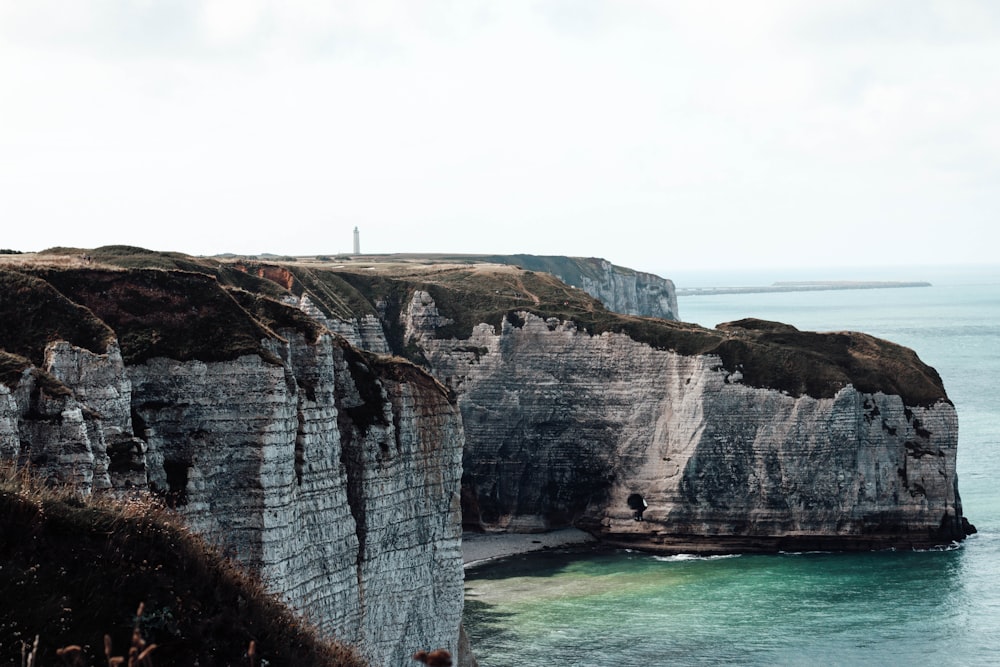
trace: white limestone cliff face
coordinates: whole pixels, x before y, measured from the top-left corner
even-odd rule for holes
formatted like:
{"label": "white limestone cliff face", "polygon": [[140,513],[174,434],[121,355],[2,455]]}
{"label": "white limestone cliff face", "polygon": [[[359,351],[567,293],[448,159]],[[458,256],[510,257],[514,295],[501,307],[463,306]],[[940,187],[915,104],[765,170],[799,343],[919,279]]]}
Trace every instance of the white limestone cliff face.
{"label": "white limestone cliff face", "polygon": [[327,317],[312,301],[306,293],[298,297],[289,297],[289,304],[297,307],[331,331],[340,335],[350,342],[355,347],[378,354],[391,354],[380,319],[372,314],[368,314],[346,319],[341,318]]}
{"label": "white limestone cliff face", "polygon": [[383,379],[325,334],[313,345],[294,332],[286,332],[289,343],[274,346],[284,363],[278,366],[252,354],[227,363],[155,359],[129,368],[135,404],[150,449],[150,483],[169,490],[192,527],[220,542],[253,568],[294,607],[334,637],[355,644],[374,665],[399,665],[418,648],[437,645],[456,650],[463,598],[458,497],[462,436],[460,416],[441,388],[415,371],[414,382]]}
{"label": "white limestone cliff face", "polygon": [[[100,428],[93,414],[71,396],[54,396],[33,390],[34,378],[28,377],[25,381],[30,389],[31,400],[16,406],[18,442],[15,446],[18,460],[30,462],[41,477],[54,482],[69,485],[85,493],[108,488],[107,455]],[[15,391],[15,395],[24,393]]]}
{"label": "white limestone cliff face", "polygon": [[20,436],[18,428],[18,420],[19,410],[12,389],[0,383],[0,461],[17,461],[20,454]]}
{"label": "white limestone cliff face", "polygon": [[[310,342],[301,333],[287,329],[281,339],[264,341],[273,356],[245,355],[231,361],[206,362],[155,358],[126,367],[116,342],[100,355],[58,341],[46,349],[46,371],[65,386],[55,395],[40,389],[30,368],[14,388],[0,384],[0,452],[7,459],[31,459],[45,476],[74,485],[85,493],[129,486],[140,476],[143,485],[163,493],[193,528],[260,573],[267,585],[329,635],[356,646],[372,665],[409,665],[412,652],[430,647],[458,648],[463,599],[459,492],[463,435],[460,413],[441,386],[414,366],[361,355],[327,332]],[[109,442],[126,443],[117,463],[107,453]]]}
{"label": "white limestone cliff face", "polygon": [[581,276],[581,288],[588,293],[601,301],[608,309],[618,313],[633,315],[640,315],[669,320],[679,320],[676,292],[672,281],[650,273],[622,269],[605,260],[600,260],[600,277],[596,279],[586,275]]}
{"label": "white limestone cliff face", "polygon": [[145,488],[147,483],[145,458],[146,446],[132,431],[131,402],[131,383],[126,372],[118,343],[114,340],[103,354],[97,354],[63,341],[57,341],[47,346],[44,370],[71,389],[76,400],[94,413],[95,423],[100,432],[97,442],[102,444],[95,453],[94,490]]}
{"label": "white limestone cliff face", "polygon": [[[639,343],[622,334],[587,335],[570,323],[520,313],[521,322],[504,321],[500,331],[480,324],[467,340],[436,340],[431,327],[410,329],[437,376],[457,392],[466,427],[464,502],[466,522],[490,529],[529,531],[576,523],[611,541],[654,548],[680,548],[712,551],[811,547],[854,548],[947,542],[964,536],[955,472],[957,421],[954,408],[944,400],[929,406],[905,406],[899,396],[860,393],[848,384],[828,400],[745,386],[712,355],[685,356]],[[642,522],[635,521],[626,500],[635,492],[649,504]],[[433,310],[433,303],[417,295],[418,310]],[[410,316],[409,322],[434,322],[428,317]]]}
{"label": "white limestone cliff face", "polygon": [[[600,258],[516,254],[512,255],[497,255],[463,256],[465,262],[471,258],[486,263],[497,263],[517,266],[530,271],[549,273],[568,285],[581,289],[602,302],[607,309],[620,314],[645,316],[668,320],[680,320],[674,282],[654,274],[619,266]],[[440,260],[448,262],[449,257],[445,256]]]}
{"label": "white limestone cliff face", "polygon": [[73,486],[85,493],[106,491],[112,487],[113,470],[112,455],[127,463],[136,457],[142,465],[142,443],[132,437],[129,410],[130,389],[117,343],[111,344],[105,354],[97,354],[62,341],[55,341],[45,348],[43,369],[55,382],[46,387],[28,367],[14,388],[0,387],[0,453],[5,459],[31,463],[43,477]]}

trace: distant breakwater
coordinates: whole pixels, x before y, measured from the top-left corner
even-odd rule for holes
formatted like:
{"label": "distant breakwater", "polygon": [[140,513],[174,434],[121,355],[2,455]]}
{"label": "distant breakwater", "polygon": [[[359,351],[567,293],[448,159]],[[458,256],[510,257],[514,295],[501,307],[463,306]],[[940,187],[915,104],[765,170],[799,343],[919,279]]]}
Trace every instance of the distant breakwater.
{"label": "distant breakwater", "polygon": [[932,283],[921,281],[908,282],[904,281],[784,281],[776,282],[769,286],[708,287],[698,288],[676,288],[676,296],[703,296],[729,294],[741,294],[840,290],[924,287],[930,287]]}

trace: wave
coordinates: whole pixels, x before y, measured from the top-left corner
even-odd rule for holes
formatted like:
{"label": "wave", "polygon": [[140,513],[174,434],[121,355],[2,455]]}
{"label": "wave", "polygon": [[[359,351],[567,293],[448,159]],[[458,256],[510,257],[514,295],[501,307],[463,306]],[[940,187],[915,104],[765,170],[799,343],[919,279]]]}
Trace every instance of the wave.
{"label": "wave", "polygon": [[958,550],[964,548],[961,543],[954,541],[946,545],[939,545],[923,549],[913,549],[914,552],[924,553],[929,552],[945,552]]}
{"label": "wave", "polygon": [[653,556],[654,560],[662,562],[704,561],[737,558],[743,554],[733,554],[711,555],[706,556],[693,554],[677,554],[669,556]]}

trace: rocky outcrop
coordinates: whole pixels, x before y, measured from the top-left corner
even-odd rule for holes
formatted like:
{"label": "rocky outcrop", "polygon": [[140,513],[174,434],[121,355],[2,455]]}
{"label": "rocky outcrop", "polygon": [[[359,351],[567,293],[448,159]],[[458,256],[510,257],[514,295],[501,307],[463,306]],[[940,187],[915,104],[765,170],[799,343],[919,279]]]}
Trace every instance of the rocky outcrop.
{"label": "rocky outcrop", "polygon": [[635,271],[613,265],[605,260],[599,260],[600,274],[596,279],[585,274],[581,276],[581,288],[604,303],[608,309],[622,314],[647,316],[668,320],[680,320],[675,289],[673,282],[650,273]]}
{"label": "rocky outcrop", "polygon": [[[40,277],[13,276],[26,291],[17,298],[50,298],[99,334],[78,339],[78,345],[57,339],[42,348],[25,331],[0,337],[0,451],[6,458],[32,462],[43,474],[87,492],[147,486],[183,514],[189,525],[258,572],[266,583],[325,633],[356,646],[373,665],[409,664],[412,652],[430,647],[457,650],[463,597],[459,491],[463,434],[459,410],[445,388],[411,363],[359,351],[304,312],[263,296],[228,291],[210,276],[174,271],[95,271],[39,271]],[[0,294],[0,310],[18,311],[22,302]]]}
{"label": "rocky outcrop", "polygon": [[492,260],[510,264],[517,264],[525,269],[551,273],[567,284],[581,289],[599,300],[611,311],[628,315],[637,315],[669,320],[679,320],[676,290],[672,281],[653,274],[615,265],[604,259],[555,256],[513,255],[509,256],[489,256]]}
{"label": "rocky outcrop", "polygon": [[609,310],[620,314],[646,316],[667,320],[680,320],[675,287],[672,281],[654,274],[616,265],[604,259],[576,257],[521,254],[507,255],[425,255],[407,254],[379,256],[378,261],[389,262],[400,261],[474,264],[479,263],[492,263],[519,267],[528,271],[543,272],[553,275],[566,284],[581,289],[601,302]]}
{"label": "rocky outcrop", "polygon": [[356,316],[337,317],[326,313],[315,304],[308,294],[303,294],[298,297],[288,297],[283,301],[300,309],[331,331],[340,335],[357,348],[379,354],[389,354],[390,350],[379,318],[375,315],[370,313]]}
{"label": "rocky outcrop", "polygon": [[320,272],[302,267],[287,267],[270,264],[240,262],[234,265],[240,270],[274,284],[283,290],[279,298],[282,302],[300,309],[329,330],[342,336],[357,348],[380,354],[388,354],[390,350],[381,322],[373,306],[356,294],[351,286],[329,272]]}
{"label": "rocky outcrop", "polygon": [[[437,339],[433,327],[411,330],[436,375],[458,394],[466,430],[463,494],[466,524],[488,530],[532,531],[576,524],[611,542],[658,549],[729,551],[828,548],[864,549],[893,546],[927,546],[964,538],[965,532],[955,473],[958,420],[936,374],[908,351],[860,334],[811,334],[752,320],[720,332],[678,327],[674,345],[645,343],[623,333],[590,334],[572,322],[520,312],[507,315],[501,326],[479,325],[466,340]],[[639,522],[628,500],[634,493],[646,507]],[[423,294],[413,299],[423,311],[435,309]],[[421,318],[411,313],[409,322],[434,322],[435,311]]]}
{"label": "rocky outcrop", "polygon": [[462,441],[461,423],[444,390],[416,369],[377,368],[374,361],[351,352],[326,334],[309,344],[299,332],[283,332],[289,337],[273,351],[286,362],[277,366],[256,356],[211,363],[154,359],[128,369],[134,385],[135,404],[150,451],[150,483],[169,492],[194,529],[215,539],[255,569],[291,603],[331,635],[359,646],[373,664],[400,665],[417,647],[429,645],[456,646],[462,603],[458,490]]}
{"label": "rocky outcrop", "polygon": [[0,387],[0,441],[4,442],[3,449],[9,460],[32,464],[42,478],[56,483],[68,485],[85,493],[109,488],[107,448],[102,436],[102,430],[94,413],[78,401],[67,391],[50,392],[42,387],[38,377],[29,371],[22,376],[22,381],[12,388]]}

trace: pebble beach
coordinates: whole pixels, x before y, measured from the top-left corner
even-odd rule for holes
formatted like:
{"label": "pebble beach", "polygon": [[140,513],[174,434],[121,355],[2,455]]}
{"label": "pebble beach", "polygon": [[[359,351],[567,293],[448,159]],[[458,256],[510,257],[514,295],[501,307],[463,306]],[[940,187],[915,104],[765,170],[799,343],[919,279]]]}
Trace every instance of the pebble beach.
{"label": "pebble beach", "polygon": [[574,528],[566,528],[544,533],[525,534],[521,533],[486,533],[464,532],[462,546],[464,567],[468,568],[500,558],[546,549],[591,544],[597,543],[597,539],[585,532]]}

